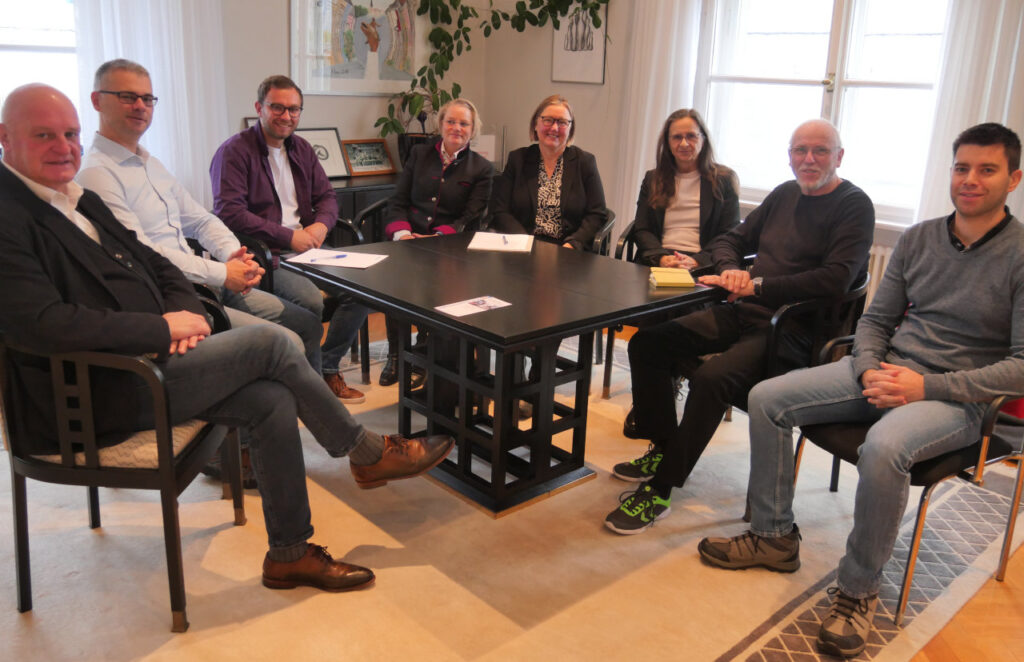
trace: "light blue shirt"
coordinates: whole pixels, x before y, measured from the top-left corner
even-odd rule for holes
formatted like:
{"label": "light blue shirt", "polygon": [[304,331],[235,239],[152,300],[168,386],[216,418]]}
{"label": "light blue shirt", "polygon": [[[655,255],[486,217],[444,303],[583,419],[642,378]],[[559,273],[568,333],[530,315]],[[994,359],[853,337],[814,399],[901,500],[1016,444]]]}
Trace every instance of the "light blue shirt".
{"label": "light blue shirt", "polygon": [[[240,246],[238,240],[220,219],[198,204],[160,161],[139,145],[137,153],[133,153],[121,145],[97,133],[84,159],[76,180],[81,186],[98,194],[124,226],[135,232],[139,240],[165,257],[181,270],[189,280],[217,287],[223,286],[227,273],[224,263]],[[196,256],[185,239],[194,238],[219,262]]]}

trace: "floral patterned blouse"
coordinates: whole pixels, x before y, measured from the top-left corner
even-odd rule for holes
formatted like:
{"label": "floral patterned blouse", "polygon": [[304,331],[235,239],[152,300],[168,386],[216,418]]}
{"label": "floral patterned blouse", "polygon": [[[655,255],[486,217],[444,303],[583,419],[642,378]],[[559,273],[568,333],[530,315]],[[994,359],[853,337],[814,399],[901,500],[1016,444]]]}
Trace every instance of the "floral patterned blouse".
{"label": "floral patterned blouse", "polygon": [[561,190],[563,167],[563,159],[560,155],[556,164],[553,174],[548,177],[543,159],[540,160],[539,168],[537,209],[534,234],[551,238],[559,242],[564,238],[567,229],[562,219],[561,206]]}

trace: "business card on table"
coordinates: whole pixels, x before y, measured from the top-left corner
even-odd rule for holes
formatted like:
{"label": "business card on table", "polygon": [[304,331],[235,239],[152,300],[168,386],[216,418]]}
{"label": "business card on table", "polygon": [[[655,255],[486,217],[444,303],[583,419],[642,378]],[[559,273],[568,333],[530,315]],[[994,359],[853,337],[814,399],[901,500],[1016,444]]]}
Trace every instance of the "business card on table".
{"label": "business card on table", "polygon": [[362,269],[372,266],[385,259],[386,255],[358,253],[334,249],[311,249],[303,253],[287,258],[289,262],[312,264],[324,266],[337,266]]}
{"label": "business card on table", "polygon": [[512,304],[488,295],[446,305],[438,306],[435,309],[443,313],[456,317],[460,317],[493,309],[505,307]]}

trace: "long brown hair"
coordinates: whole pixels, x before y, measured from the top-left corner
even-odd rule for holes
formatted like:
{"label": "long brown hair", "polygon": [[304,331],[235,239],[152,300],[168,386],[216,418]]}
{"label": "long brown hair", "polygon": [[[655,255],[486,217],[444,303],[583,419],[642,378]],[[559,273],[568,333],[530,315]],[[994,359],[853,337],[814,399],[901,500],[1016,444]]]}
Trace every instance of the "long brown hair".
{"label": "long brown hair", "polygon": [[676,193],[675,180],[677,171],[675,159],[669,144],[669,134],[671,125],[676,121],[685,118],[691,118],[697,125],[703,137],[703,145],[697,159],[697,169],[703,179],[707,179],[711,182],[713,196],[720,200],[724,199],[718,177],[725,174],[732,175],[735,186],[735,176],[730,169],[715,162],[713,149],[707,128],[700,114],[696,110],[683,108],[675,111],[668,116],[660,133],[657,146],[655,172],[650,193],[649,204],[655,208],[664,209],[668,207]]}

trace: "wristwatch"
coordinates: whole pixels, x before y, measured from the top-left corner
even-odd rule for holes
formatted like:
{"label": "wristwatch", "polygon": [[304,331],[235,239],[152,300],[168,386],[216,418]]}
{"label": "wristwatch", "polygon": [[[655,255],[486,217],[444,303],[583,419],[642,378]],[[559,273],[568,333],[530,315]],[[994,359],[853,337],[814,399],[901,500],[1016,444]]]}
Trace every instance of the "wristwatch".
{"label": "wristwatch", "polygon": [[762,291],[763,277],[756,277],[751,280],[753,287],[753,291],[754,295],[759,297],[762,295]]}

